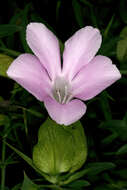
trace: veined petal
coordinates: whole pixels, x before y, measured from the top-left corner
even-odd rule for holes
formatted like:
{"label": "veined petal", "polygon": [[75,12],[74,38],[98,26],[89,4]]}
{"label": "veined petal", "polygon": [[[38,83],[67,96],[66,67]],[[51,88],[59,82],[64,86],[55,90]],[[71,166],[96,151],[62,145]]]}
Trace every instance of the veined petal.
{"label": "veined petal", "polygon": [[108,57],[102,56],[96,56],[90,63],[83,68],[81,70],[76,76],[72,82],[73,93],[74,97],[80,98],[80,99],[84,100],[88,100],[92,98],[119,79],[121,78],[121,75],[118,69],[117,68]]}
{"label": "veined petal", "polygon": [[85,114],[86,110],[86,106],[82,101],[75,99],[66,104],[61,104],[57,102],[53,99],[49,97],[50,98],[45,99],[44,103],[47,110],[51,118],[56,121],[56,122],[60,124],[69,125],[77,121],[78,120]]}
{"label": "veined petal", "polygon": [[50,94],[51,88],[51,82],[45,70],[39,60],[34,56],[30,54],[23,54],[13,61],[13,62],[10,66],[7,72],[8,76],[14,80],[18,83],[33,95],[38,99],[42,101],[47,94]]}
{"label": "veined petal", "polygon": [[46,69],[49,75],[52,80],[54,79],[57,73],[60,73],[61,69],[60,54],[59,43],[56,37],[44,24],[38,23],[30,23],[27,27],[26,35],[26,39],[28,44],[32,50]]}
{"label": "veined petal", "polygon": [[100,47],[102,39],[101,35],[98,29],[94,28],[90,26],[86,26],[88,27],[83,28],[78,31],[65,43],[65,47],[63,55],[63,74],[65,75],[69,75],[69,79],[73,79],[74,75],[79,72],[79,71],[82,67],[90,62],[97,52]]}

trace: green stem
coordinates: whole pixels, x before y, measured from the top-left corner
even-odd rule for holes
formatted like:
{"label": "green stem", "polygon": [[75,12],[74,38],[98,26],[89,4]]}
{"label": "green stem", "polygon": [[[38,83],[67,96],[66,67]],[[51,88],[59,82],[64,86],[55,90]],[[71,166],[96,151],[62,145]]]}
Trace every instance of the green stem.
{"label": "green stem", "polygon": [[23,111],[24,123],[26,136],[28,137],[28,132],[27,121],[26,110],[24,108]]}
{"label": "green stem", "polygon": [[3,140],[2,149],[2,162],[3,166],[2,164],[1,175],[1,190],[5,190],[5,179],[6,171],[6,167],[4,163],[5,161],[6,145],[4,141]]}
{"label": "green stem", "polygon": [[1,47],[0,46],[0,50],[8,54],[8,55],[16,57],[20,55],[21,53],[7,48]]}

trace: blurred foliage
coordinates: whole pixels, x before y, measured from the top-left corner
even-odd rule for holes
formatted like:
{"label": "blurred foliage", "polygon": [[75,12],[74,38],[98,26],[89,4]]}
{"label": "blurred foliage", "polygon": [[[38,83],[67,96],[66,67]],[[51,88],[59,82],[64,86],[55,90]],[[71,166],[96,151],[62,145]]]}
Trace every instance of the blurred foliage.
{"label": "blurred foliage", "polygon": [[[63,190],[67,189],[80,190],[84,189],[89,190],[127,190],[127,0],[122,0],[118,1],[112,0],[74,0],[64,1],[60,0],[26,1],[21,2],[8,0],[3,2],[0,7],[0,83],[1,87],[0,94],[0,146],[1,190],[27,190],[59,189]],[[62,178],[63,182],[62,187],[53,186],[44,179],[39,172],[37,173],[23,161],[24,155],[29,164],[34,167],[29,159],[32,158],[32,148],[37,142],[37,135],[39,127],[47,118],[47,113],[42,102],[38,102],[35,98],[18,85],[6,77],[5,71],[13,59],[23,52],[31,52],[25,40],[25,35],[26,25],[30,22],[41,22],[47,25],[60,39],[61,51],[63,51],[63,43],[77,30],[88,25],[91,25],[99,28],[103,36],[103,42],[98,54],[109,56],[120,70],[123,75],[121,79],[101,94],[93,99],[87,102],[88,106],[87,112],[81,121],[86,133],[88,144],[88,157],[84,166],[77,172],[72,175],[67,174]]]}

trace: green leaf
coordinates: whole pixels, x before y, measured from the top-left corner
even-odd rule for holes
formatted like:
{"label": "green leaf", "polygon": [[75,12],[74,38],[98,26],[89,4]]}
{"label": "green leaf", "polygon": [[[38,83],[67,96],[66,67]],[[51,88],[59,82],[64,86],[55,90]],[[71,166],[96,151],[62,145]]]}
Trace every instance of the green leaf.
{"label": "green leaf", "polygon": [[11,63],[12,63],[13,60],[14,59],[6,55],[2,54],[0,54],[0,76],[7,77],[7,76],[6,72]]}
{"label": "green leaf", "polygon": [[106,170],[112,169],[116,167],[116,165],[110,162],[96,162],[98,163],[93,163],[88,165],[87,168],[81,171],[71,175],[67,180],[63,181],[63,184],[67,184],[78,179],[87,174],[88,175],[97,175],[102,172]]}
{"label": "green leaf", "polygon": [[104,32],[104,38],[106,38],[108,36],[109,32],[114,20],[114,15],[113,15],[110,20]]}
{"label": "green leaf", "polygon": [[119,178],[126,179],[127,181],[127,168],[124,168],[113,172],[113,174],[117,175]]}
{"label": "green leaf", "polygon": [[24,180],[22,185],[21,190],[37,190],[40,188],[35,184],[28,178],[26,174],[24,174]]}
{"label": "green leaf", "polygon": [[126,136],[127,132],[127,124],[125,120],[111,120],[106,122],[105,122],[100,125],[100,127],[105,129],[108,130],[109,130],[118,135],[118,136],[121,140],[126,141],[127,139],[127,134]]}
{"label": "green leaf", "polygon": [[[117,44],[117,57],[120,62],[126,62],[127,60],[127,26],[125,27],[124,27],[120,34],[120,39]],[[127,68],[127,64],[125,63],[123,63],[121,67],[123,68],[121,69],[126,68]]]}
{"label": "green leaf", "polygon": [[127,154],[127,144],[123,145],[122,147],[120,147],[116,153],[116,155]]}
{"label": "green leaf", "polygon": [[27,156],[17,149],[11,145],[6,142],[4,143],[9,147],[15,152],[24,160],[29,164],[32,168],[43,176],[46,177],[46,175],[38,169],[37,169],[33,163],[32,159]]}
{"label": "green leaf", "polygon": [[5,115],[1,114],[0,115],[0,126],[4,126],[2,125],[6,126],[4,125],[8,126],[10,122],[9,118]]}
{"label": "green leaf", "polygon": [[47,119],[45,123],[40,127],[38,137],[38,141],[37,145],[35,145],[33,152],[33,160],[36,167],[40,169],[40,170],[53,176],[63,172],[67,172],[68,171],[73,172],[81,167],[84,162],[85,162],[87,153],[86,139],[85,138],[83,129],[80,123],[81,122],[78,122],[73,125],[68,127],[64,127],[60,125],[59,125],[50,119]]}
{"label": "green leaf", "polygon": [[113,133],[107,137],[102,140],[102,143],[106,145],[107,144],[109,144],[118,137],[118,134],[115,132]]}
{"label": "green leaf", "polygon": [[21,53],[14,50],[3,47],[0,47],[0,50],[6,54],[10,56],[16,57],[20,55]]}
{"label": "green leaf", "polygon": [[127,5],[127,1],[125,0],[121,0],[119,2],[119,7],[118,5],[119,8],[119,12],[122,20],[126,25],[127,23],[127,8],[126,10]]}
{"label": "green leaf", "polygon": [[75,16],[76,20],[80,27],[84,27],[84,21],[82,13],[82,8],[80,4],[77,0],[72,0],[72,4]]}
{"label": "green leaf", "polygon": [[61,0],[58,0],[56,6],[56,19],[58,22],[60,9],[61,4]]}
{"label": "green leaf", "polygon": [[94,163],[88,164],[87,169],[87,175],[90,175],[88,174],[93,175],[97,175],[102,172],[106,170],[109,170],[115,168],[116,166],[114,163],[110,162],[96,162],[98,163]]}
{"label": "green leaf", "polygon": [[[9,24],[14,25],[19,25],[20,27],[21,18],[22,10],[17,10],[19,11],[15,11],[14,16],[13,14],[9,21]],[[6,42],[7,47],[9,47],[13,49],[15,45],[14,46],[14,42],[16,38],[15,37],[17,36],[13,35],[10,35],[12,36],[8,36],[6,40],[7,44]]]}
{"label": "green leaf", "polygon": [[22,30],[22,27],[17,25],[5,24],[1,24],[0,27],[0,38],[8,36],[14,34],[14,33]]}
{"label": "green leaf", "polygon": [[20,33],[20,39],[23,47],[25,51],[25,52],[30,53],[32,52],[28,45],[26,41],[26,27],[29,22],[28,19],[28,14],[31,7],[31,3],[28,3],[25,7],[23,11],[22,9],[21,23],[21,27],[22,25],[23,29]]}
{"label": "green leaf", "polygon": [[84,180],[79,180],[75,181],[69,184],[68,187],[70,187],[74,189],[82,188],[83,187],[90,186],[90,183],[88,181]]}
{"label": "green leaf", "polygon": [[91,8],[93,6],[89,1],[85,0],[80,0],[86,7],[86,5]]}
{"label": "green leaf", "polygon": [[110,37],[105,38],[107,39],[103,41],[105,42],[103,42],[100,49],[99,50],[98,54],[101,54],[107,56],[112,56],[116,55],[116,46],[118,42],[120,39],[120,37],[118,36],[111,36],[113,37],[108,38]]}
{"label": "green leaf", "polygon": [[104,91],[100,96],[100,104],[104,114],[105,120],[111,120],[112,118],[110,107],[108,99],[108,96],[106,91]]}
{"label": "green leaf", "polygon": [[119,189],[115,187],[111,187],[113,186],[106,184],[101,185],[97,186],[94,190],[118,190],[116,189],[120,190]]}
{"label": "green leaf", "polygon": [[[9,188],[8,187],[4,187],[4,190],[9,190]],[[2,189],[1,186],[0,184],[0,189]]]}
{"label": "green leaf", "polygon": [[17,190],[21,189],[21,184],[18,184],[14,186],[11,190]]}

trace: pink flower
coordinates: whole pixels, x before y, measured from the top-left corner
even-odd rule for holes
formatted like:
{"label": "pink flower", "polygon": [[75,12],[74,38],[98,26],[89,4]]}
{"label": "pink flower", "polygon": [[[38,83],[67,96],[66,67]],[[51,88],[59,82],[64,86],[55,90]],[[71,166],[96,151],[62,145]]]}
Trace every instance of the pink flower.
{"label": "pink flower", "polygon": [[85,114],[86,110],[86,105],[80,100],[88,100],[94,97],[117,80],[121,78],[121,75],[119,71],[109,58],[104,56],[99,55],[95,56],[95,55],[100,47],[102,39],[101,35],[98,29],[88,26],[77,31],[70,39],[66,41],[64,50],[63,55],[63,64],[61,65],[60,51],[59,47],[59,43],[55,35],[44,25],[40,23],[31,23],[27,26],[26,35],[26,39],[29,46],[31,48],[35,55],[29,54],[23,54],[13,61],[7,72],[8,76],[14,80],[22,86],[38,99],[38,100],[43,101],[46,108],[51,118],[60,124],[69,125],[78,120]]}

